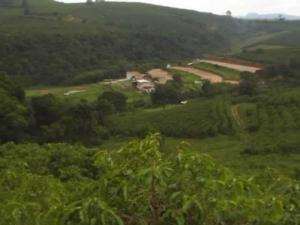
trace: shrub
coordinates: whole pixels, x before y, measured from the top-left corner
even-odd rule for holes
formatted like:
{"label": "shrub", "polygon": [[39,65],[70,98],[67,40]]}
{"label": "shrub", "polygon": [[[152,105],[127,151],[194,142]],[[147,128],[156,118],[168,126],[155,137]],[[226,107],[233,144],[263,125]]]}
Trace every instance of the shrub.
{"label": "shrub", "polygon": [[220,224],[229,225],[252,224],[285,225],[298,225],[300,191],[298,183],[278,175],[268,168],[262,176],[249,178],[235,176],[232,172],[216,163],[210,156],[179,146],[176,153],[172,155],[167,155],[160,151],[163,141],[160,135],[154,134],[141,141],[137,140],[130,142],[117,151],[91,151],[80,146],[58,145],[51,145],[41,146],[28,144],[19,146],[11,144],[0,147],[1,161],[0,191],[1,195],[0,214],[0,224],[12,225],[19,224],[36,224],[54,225],[58,224],[81,225],[89,224],[112,225],[149,224],[162,225],[211,225]]}

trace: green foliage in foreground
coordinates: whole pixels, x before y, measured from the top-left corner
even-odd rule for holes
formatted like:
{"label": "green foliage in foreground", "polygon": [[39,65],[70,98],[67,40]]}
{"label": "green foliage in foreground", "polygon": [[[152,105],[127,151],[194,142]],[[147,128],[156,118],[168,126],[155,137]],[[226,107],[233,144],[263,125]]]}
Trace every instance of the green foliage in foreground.
{"label": "green foliage in foreground", "polygon": [[213,225],[217,224],[232,225],[248,224],[279,225],[297,225],[299,217],[299,205],[300,193],[299,184],[294,181],[279,176],[268,170],[262,177],[243,178],[235,176],[232,172],[214,162],[208,155],[196,153],[187,149],[183,146],[177,148],[177,153],[171,156],[160,151],[162,140],[159,135],[152,135],[141,141],[133,141],[117,151],[92,151],[78,146],[58,145],[49,145],[41,146],[28,144],[24,145],[7,144],[0,147],[1,160],[0,185],[0,224],[11,225],[56,225],[60,224],[73,225],[86,225],[90,224],[105,225],[129,225],[133,224],[174,225]]}
{"label": "green foliage in foreground", "polygon": [[240,78],[241,72],[236,70],[224,67],[218,65],[214,65],[209,63],[204,63],[204,62],[193,65],[194,68],[204,70],[220,75],[225,80],[240,80]]}

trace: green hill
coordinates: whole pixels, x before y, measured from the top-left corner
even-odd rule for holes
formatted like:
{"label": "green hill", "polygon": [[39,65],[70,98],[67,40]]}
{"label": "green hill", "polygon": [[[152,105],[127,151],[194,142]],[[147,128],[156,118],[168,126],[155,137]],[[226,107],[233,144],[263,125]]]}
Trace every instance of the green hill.
{"label": "green hill", "polygon": [[262,21],[246,21],[205,13],[138,3],[127,3],[105,2],[90,4],[66,4],[55,2],[51,0],[27,0],[27,4],[23,5],[21,0],[12,0],[10,5],[1,4],[5,0],[0,0],[0,70],[11,76],[17,76],[19,80],[29,80],[31,84],[51,84],[72,83],[72,79],[83,72],[101,69],[108,78],[120,76],[128,67],[132,67],[136,64],[169,62],[198,57],[205,53],[217,53],[224,52],[232,47],[234,43],[259,35],[287,30],[297,25],[297,23],[287,22],[283,23]]}
{"label": "green hill", "polygon": [[268,38],[264,39],[257,40],[257,41],[244,46],[242,51],[235,54],[235,57],[250,61],[259,62],[266,64],[288,64],[291,60],[299,62],[300,58],[300,29],[289,29],[289,30],[282,32],[277,33],[273,35],[268,36]]}

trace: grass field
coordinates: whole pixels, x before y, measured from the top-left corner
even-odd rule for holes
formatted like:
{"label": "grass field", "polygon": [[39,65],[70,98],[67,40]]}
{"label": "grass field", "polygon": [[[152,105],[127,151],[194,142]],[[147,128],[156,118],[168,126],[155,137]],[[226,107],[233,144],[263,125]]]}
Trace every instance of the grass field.
{"label": "grass field", "polygon": [[[61,87],[57,86],[53,87],[33,88],[26,91],[26,95],[29,97],[38,96],[46,94],[53,94],[57,96],[61,97],[69,101],[79,101],[83,99],[89,101],[93,101],[97,99],[99,95],[105,91],[113,90],[121,92],[126,95],[128,99],[128,103],[131,103],[140,100],[150,101],[150,98],[148,94],[144,94],[136,90],[132,87],[130,82],[124,81],[126,82],[115,83],[111,85],[103,82],[93,84],[76,86]],[[65,94],[71,91],[78,91],[80,92],[66,96]]]}
{"label": "grass field", "polygon": [[182,80],[184,85],[184,89],[188,91],[189,90],[199,90],[199,86],[203,85],[202,84],[202,80],[199,76],[186,72],[173,69],[170,69],[169,71],[173,76],[177,76],[181,77]]}
{"label": "grass field", "polygon": [[223,67],[218,65],[214,65],[209,63],[202,62],[200,63],[194,64],[193,67],[197,69],[203,70],[214,73],[221,76],[224,80],[232,80],[236,81],[240,79],[240,76],[241,72],[228,68]]}

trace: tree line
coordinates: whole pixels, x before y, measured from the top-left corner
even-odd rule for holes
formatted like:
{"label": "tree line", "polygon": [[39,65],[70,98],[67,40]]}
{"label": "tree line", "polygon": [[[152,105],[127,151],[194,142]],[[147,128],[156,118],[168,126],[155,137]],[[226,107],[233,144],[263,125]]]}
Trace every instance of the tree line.
{"label": "tree line", "polygon": [[98,97],[97,101],[91,103],[84,101],[75,104],[69,103],[51,94],[42,96],[34,97],[30,99],[25,99],[25,95],[23,89],[10,80],[7,76],[0,76],[0,93],[1,97],[0,112],[0,142],[16,141],[17,142],[28,140],[39,142],[75,142],[77,141],[88,144],[96,144],[108,137],[108,131],[105,125],[107,115],[121,112],[126,110],[126,97],[121,93],[113,91],[107,91]]}

